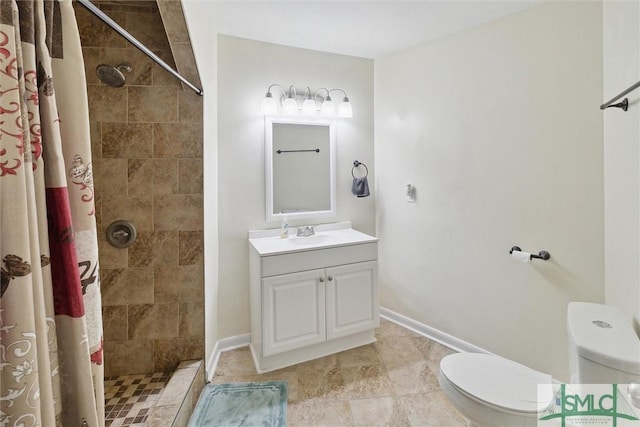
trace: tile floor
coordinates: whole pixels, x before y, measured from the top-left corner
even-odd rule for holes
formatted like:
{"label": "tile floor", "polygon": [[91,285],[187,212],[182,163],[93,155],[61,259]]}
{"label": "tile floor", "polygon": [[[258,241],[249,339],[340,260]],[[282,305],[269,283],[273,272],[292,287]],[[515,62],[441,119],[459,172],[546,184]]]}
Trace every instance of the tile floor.
{"label": "tile floor", "polygon": [[261,375],[256,373],[250,351],[247,347],[225,352],[221,356],[212,382],[219,383],[283,380],[288,382],[288,402],[287,427],[338,426],[408,426],[463,427],[467,423],[439,388],[437,377],[441,358],[453,352],[448,349],[386,320],[381,320],[381,326],[376,333],[376,343]]}
{"label": "tile floor", "polygon": [[149,414],[160,396],[163,389],[171,377],[172,372],[167,373],[159,373],[121,376],[105,378],[105,427],[122,427],[145,426]]}

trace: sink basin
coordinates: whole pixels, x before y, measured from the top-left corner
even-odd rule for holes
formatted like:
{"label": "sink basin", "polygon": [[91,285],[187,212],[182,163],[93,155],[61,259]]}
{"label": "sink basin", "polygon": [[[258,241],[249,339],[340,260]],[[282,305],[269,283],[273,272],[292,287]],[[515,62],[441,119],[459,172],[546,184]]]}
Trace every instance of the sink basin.
{"label": "sink basin", "polygon": [[301,246],[318,245],[326,243],[330,240],[330,236],[323,234],[318,234],[306,237],[300,236],[291,237],[287,240],[292,244]]}
{"label": "sink basin", "polygon": [[326,224],[321,224],[313,228],[316,234],[306,237],[296,235],[297,229],[291,229],[289,238],[283,239],[280,238],[280,229],[256,230],[249,232],[249,241],[253,248],[257,251],[260,256],[266,256],[306,251],[311,251],[317,249],[376,242],[377,238],[360,232],[351,228],[351,222],[342,222],[344,223]]}

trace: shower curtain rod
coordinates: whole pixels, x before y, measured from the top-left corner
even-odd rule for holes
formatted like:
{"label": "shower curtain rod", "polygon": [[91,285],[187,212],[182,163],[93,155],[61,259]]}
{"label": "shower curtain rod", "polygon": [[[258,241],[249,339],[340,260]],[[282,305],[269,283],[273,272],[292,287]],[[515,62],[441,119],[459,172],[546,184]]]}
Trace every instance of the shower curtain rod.
{"label": "shower curtain rod", "polygon": [[198,94],[203,96],[203,90],[194,85],[172,68],[147,47],[135,38],[101,10],[88,0],[76,0],[83,6],[109,26],[164,69],[182,82]]}
{"label": "shower curtain rod", "polygon": [[623,101],[620,105],[612,105],[612,103],[634,90],[640,87],[640,81],[636,82],[636,83],[607,102],[601,105],[600,108],[602,110],[612,106],[622,108],[626,111],[628,104],[628,100]]}

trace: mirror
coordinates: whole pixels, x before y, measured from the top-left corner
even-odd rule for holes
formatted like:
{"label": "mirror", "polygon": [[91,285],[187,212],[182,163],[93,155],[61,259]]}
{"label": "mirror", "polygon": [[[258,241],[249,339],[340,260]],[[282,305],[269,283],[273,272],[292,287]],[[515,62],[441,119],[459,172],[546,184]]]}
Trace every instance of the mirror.
{"label": "mirror", "polygon": [[266,217],[267,221],[276,221],[285,216],[289,219],[302,218],[318,218],[335,216],[335,122],[325,119],[265,117],[265,149]]}

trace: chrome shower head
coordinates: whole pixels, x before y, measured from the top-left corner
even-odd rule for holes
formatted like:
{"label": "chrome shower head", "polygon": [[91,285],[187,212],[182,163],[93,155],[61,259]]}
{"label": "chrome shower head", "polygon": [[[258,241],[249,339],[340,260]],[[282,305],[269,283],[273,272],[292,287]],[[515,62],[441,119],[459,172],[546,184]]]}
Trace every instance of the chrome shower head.
{"label": "chrome shower head", "polygon": [[120,87],[124,85],[126,80],[125,76],[123,72],[128,72],[132,71],[132,66],[127,63],[122,63],[114,67],[107,64],[101,64],[96,67],[96,73],[99,79],[104,83],[111,87]]}

